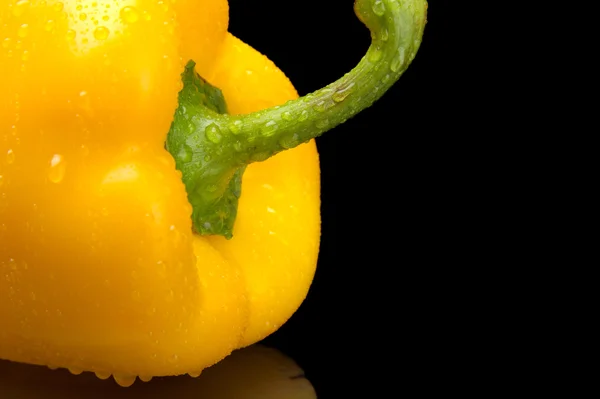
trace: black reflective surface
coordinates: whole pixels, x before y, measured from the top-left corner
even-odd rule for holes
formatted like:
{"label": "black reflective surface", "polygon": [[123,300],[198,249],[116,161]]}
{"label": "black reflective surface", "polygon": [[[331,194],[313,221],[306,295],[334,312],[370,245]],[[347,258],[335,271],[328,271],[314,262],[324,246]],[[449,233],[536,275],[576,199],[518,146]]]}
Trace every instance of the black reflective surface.
{"label": "black reflective surface", "polygon": [[0,361],[0,397],[14,399],[77,399],[82,398],[97,399],[101,398],[132,399],[153,397],[174,399],[193,398],[238,399],[262,398],[267,399],[316,399],[315,391],[301,369],[290,359],[277,350],[259,345],[254,345],[234,353],[218,364],[206,370],[198,377],[183,376],[164,378],[155,378],[148,382],[136,381],[131,387],[125,388],[118,386],[113,379],[101,380],[91,373],[85,373],[74,375],[63,369],[53,370],[43,367]]}

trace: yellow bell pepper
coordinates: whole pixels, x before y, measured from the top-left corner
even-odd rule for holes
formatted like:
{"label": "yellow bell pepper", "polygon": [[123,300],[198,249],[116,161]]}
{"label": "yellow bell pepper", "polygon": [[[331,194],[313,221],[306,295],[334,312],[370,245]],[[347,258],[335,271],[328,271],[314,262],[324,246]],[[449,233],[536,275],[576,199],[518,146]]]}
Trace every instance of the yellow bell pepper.
{"label": "yellow bell pepper", "polygon": [[229,33],[227,0],[4,0],[0,5],[0,335],[0,358],[28,363],[68,368],[74,373],[90,370],[103,378],[112,374],[121,385],[155,376],[197,373],[238,349],[263,339],[285,323],[303,301],[314,276],[320,235],[319,168],[314,138],[371,105],[401,76],[416,54],[422,38],[427,5],[425,0],[356,0],[355,11],[372,32],[373,44],[355,70],[323,89],[300,99],[283,73],[265,57]]}

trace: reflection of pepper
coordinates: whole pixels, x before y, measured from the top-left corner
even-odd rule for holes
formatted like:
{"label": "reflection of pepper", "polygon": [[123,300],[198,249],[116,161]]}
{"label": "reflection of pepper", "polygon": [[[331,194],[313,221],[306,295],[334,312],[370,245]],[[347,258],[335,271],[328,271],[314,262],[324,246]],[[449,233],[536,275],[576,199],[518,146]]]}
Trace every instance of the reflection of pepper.
{"label": "reflection of pepper", "polygon": [[[355,11],[371,30],[374,43],[354,71],[324,89],[296,101],[294,87],[270,61],[228,33],[226,0],[72,0],[7,0],[0,7],[0,156],[0,291],[0,357],[10,360],[93,371],[101,376],[113,373],[124,385],[132,381],[131,377],[195,373],[223,358],[233,350],[264,338],[286,321],[304,299],[314,274],[319,242],[319,167],[313,138],[349,118],[378,99],[401,75],[418,51],[425,22],[426,0],[356,0]],[[186,61],[195,60],[197,72],[219,91],[195,76],[191,62],[180,80]],[[243,194],[238,201],[243,172]]]}
{"label": "reflection of pepper", "polygon": [[0,360],[0,390],[3,398],[38,399],[58,398],[63,399],[138,399],[157,398],[184,399],[196,398],[207,399],[256,399],[313,399],[317,397],[311,382],[305,377],[302,369],[292,360],[276,350],[258,345],[254,345],[237,351],[216,365],[204,371],[199,378],[180,377],[155,379],[146,384],[136,384],[129,389],[124,390],[114,384],[107,384],[91,375],[74,376],[63,370],[54,371],[41,367],[14,363]]}

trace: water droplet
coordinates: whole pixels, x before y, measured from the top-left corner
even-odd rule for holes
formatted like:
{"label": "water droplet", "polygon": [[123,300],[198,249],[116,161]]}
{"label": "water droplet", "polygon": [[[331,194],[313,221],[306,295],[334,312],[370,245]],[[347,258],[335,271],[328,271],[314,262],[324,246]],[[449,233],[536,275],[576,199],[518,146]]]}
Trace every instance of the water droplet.
{"label": "water droplet", "polygon": [[124,387],[129,387],[135,383],[136,377],[137,376],[124,375],[118,374],[114,374],[113,377],[116,383],[121,386]]}
{"label": "water droplet", "polygon": [[110,378],[111,374],[112,373],[100,372],[95,372],[96,377],[102,380],[106,380],[106,379]]}
{"label": "water droplet", "polygon": [[109,29],[103,26],[98,26],[94,31],[94,37],[98,40],[106,40],[108,37],[110,33]]}
{"label": "water droplet", "polygon": [[328,119],[322,119],[315,122],[315,126],[319,129],[323,129],[327,127],[329,124],[329,123]]}
{"label": "water droplet", "polygon": [[157,4],[162,7],[163,11],[166,12],[169,10],[169,6],[166,2],[161,0],[160,2],[159,0]]}
{"label": "water droplet", "polygon": [[383,28],[380,34],[380,40],[383,40],[381,41],[386,42],[389,38],[389,30],[388,32],[387,28]]}
{"label": "water droplet", "polygon": [[54,4],[53,8],[55,12],[61,12],[63,10],[64,6],[65,5],[61,2],[59,2]]}
{"label": "water droplet", "polygon": [[69,29],[68,31],[67,29],[66,35],[67,39],[72,40],[74,40],[76,36],[76,31],[71,29]]}
{"label": "water droplet", "polygon": [[281,118],[286,121],[293,121],[294,118],[290,111],[286,111],[282,113]]}
{"label": "water droplet", "polygon": [[140,375],[139,378],[141,381],[145,382],[149,382],[151,381],[153,377],[151,376],[144,376]]}
{"label": "water droplet", "polygon": [[9,38],[5,38],[2,42],[2,47],[6,49],[10,47],[11,41],[11,39]]}
{"label": "water droplet", "polygon": [[55,26],[55,21],[53,20],[49,20],[45,23],[44,28],[47,32],[51,32],[54,28]]}
{"label": "water droplet", "polygon": [[128,6],[123,8],[122,7],[120,14],[122,19],[127,23],[134,23],[138,21],[139,19],[139,14],[136,8],[134,7]]}
{"label": "water droplet", "polygon": [[197,378],[201,375],[202,371],[198,371],[196,372],[192,372],[188,373],[189,376],[193,378]]}
{"label": "water droplet", "polygon": [[12,149],[7,150],[6,161],[8,164],[12,164],[14,162],[15,158],[15,157],[14,153]]}
{"label": "water droplet", "polygon": [[323,112],[326,110],[330,107],[330,104],[327,102],[323,100],[314,105],[314,109],[319,112]]}
{"label": "water droplet", "polygon": [[222,137],[221,132],[218,126],[214,124],[210,124],[210,125],[206,127],[205,132],[207,139],[213,143],[217,144],[221,141]]}
{"label": "water droplet", "polygon": [[140,301],[141,297],[141,295],[139,291],[133,291],[131,295],[132,295],[132,299],[136,301]]}
{"label": "water droplet", "polygon": [[403,65],[405,60],[405,52],[404,48],[400,48],[397,55],[393,60],[390,66],[390,69],[395,73],[399,71]]}
{"label": "water droplet", "polygon": [[235,120],[234,122],[230,123],[228,127],[231,132],[236,135],[240,133],[241,133],[243,124],[244,123],[240,120]]}
{"label": "water droplet", "polygon": [[58,184],[63,180],[65,174],[66,166],[65,162],[63,158],[60,154],[55,154],[52,158],[50,162],[50,166],[48,170],[48,177],[51,182]]}
{"label": "water droplet", "polygon": [[290,149],[296,147],[299,143],[299,138],[297,134],[293,134],[295,135],[285,137],[280,140],[279,143],[282,147],[286,149]]}
{"label": "water droplet", "polygon": [[192,160],[193,156],[193,152],[191,147],[190,147],[186,144],[184,144],[180,150],[177,156],[178,160],[181,162],[189,162]]}
{"label": "water droplet", "polygon": [[22,0],[17,2],[13,8],[13,14],[15,17],[19,17],[23,15],[29,5],[29,1],[27,0]]}
{"label": "water droplet", "polygon": [[29,25],[27,24],[22,24],[18,29],[17,33],[18,37],[23,38],[27,37],[27,36],[29,32]]}
{"label": "water droplet", "polygon": [[259,152],[261,153],[256,153],[251,156],[252,161],[257,162],[262,162],[266,160],[270,157],[270,154],[267,152]]}
{"label": "water droplet", "polygon": [[347,86],[338,90],[332,96],[333,101],[337,103],[343,102],[352,92],[354,85],[354,83],[352,83]]}
{"label": "water droplet", "polygon": [[265,137],[269,137],[275,134],[278,128],[277,122],[273,120],[270,120],[265,124],[261,130],[261,134]]}
{"label": "water droplet", "polygon": [[107,15],[104,15],[102,18],[103,21],[108,22],[110,19],[111,18]]}
{"label": "water droplet", "polygon": [[86,13],[82,13],[79,15],[79,19],[82,21],[88,20],[87,19],[87,15]]}
{"label": "water droplet", "polygon": [[381,49],[377,48],[374,48],[370,50],[369,49],[368,60],[374,63],[379,61],[382,57],[383,56],[383,52]]}
{"label": "water droplet", "polygon": [[384,15],[386,10],[385,7],[383,0],[374,0],[373,2],[372,9],[375,14],[379,16],[383,16]]}
{"label": "water droplet", "polygon": [[68,368],[68,370],[74,375],[80,375],[83,371],[83,370],[73,367]]}
{"label": "water droplet", "polygon": [[298,121],[301,122],[302,122],[308,119],[309,117],[309,112],[307,110],[303,110],[299,117],[298,116]]}
{"label": "water droplet", "polygon": [[2,187],[4,180],[4,178],[1,174],[0,176],[0,188]]}
{"label": "water droplet", "polygon": [[36,294],[34,292],[30,292],[30,297],[32,301],[35,301],[36,299]]}
{"label": "water droplet", "polygon": [[25,61],[29,60],[30,54],[30,52],[26,50],[24,51],[23,52],[21,57],[22,61]]}

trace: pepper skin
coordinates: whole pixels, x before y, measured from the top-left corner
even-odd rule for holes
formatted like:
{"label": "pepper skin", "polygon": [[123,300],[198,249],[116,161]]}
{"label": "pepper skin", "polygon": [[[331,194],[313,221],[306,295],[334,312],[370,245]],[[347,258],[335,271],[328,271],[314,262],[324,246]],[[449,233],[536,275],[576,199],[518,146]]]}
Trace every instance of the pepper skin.
{"label": "pepper skin", "polygon": [[[0,5],[0,285],[0,358],[21,362],[68,368],[74,373],[93,371],[102,379],[112,374],[122,386],[154,376],[196,373],[226,357],[234,349],[247,346],[271,334],[291,316],[305,297],[314,275],[319,246],[319,164],[314,138],[326,130],[321,120],[311,129],[305,124],[314,122],[309,112],[294,125],[302,131],[297,142],[284,148],[279,136],[270,131],[256,140],[248,135],[239,158],[248,157],[232,238],[194,233],[188,168],[177,154],[187,138],[175,135],[164,145],[178,105],[182,71],[190,58],[196,62],[196,71],[224,94],[230,116],[203,114],[201,124],[214,119],[217,125],[235,117],[251,126],[242,115],[251,113],[259,123],[281,104],[297,112],[297,94],[285,75],[269,60],[227,32],[228,7],[225,0],[7,0]],[[390,27],[359,66],[357,78],[371,82],[352,96],[350,76],[308,100],[336,91],[331,104],[343,102],[349,94],[348,107],[334,106],[322,113],[338,124],[374,101],[404,72],[419,47],[425,21],[425,0],[358,0],[357,15],[374,26]],[[250,141],[261,147],[266,160],[250,154]],[[401,60],[385,48],[402,44]],[[386,65],[387,76],[374,74],[379,64]],[[289,124],[282,123],[281,135],[291,134]],[[389,25],[403,18],[406,26]],[[377,91],[370,76],[378,76]],[[210,147],[196,143],[198,152]],[[392,18],[384,19],[386,5]]]}

